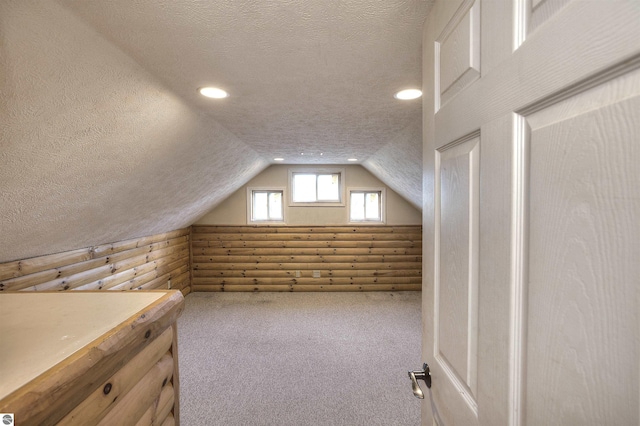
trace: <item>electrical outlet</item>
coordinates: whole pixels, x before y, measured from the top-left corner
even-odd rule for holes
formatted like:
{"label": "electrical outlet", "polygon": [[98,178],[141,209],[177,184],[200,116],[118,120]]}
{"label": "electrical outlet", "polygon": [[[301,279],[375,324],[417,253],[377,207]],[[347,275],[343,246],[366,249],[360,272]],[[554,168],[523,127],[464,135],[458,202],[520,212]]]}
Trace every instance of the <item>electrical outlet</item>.
{"label": "electrical outlet", "polygon": [[171,289],[172,287],[170,279],[168,282],[168,289]]}
{"label": "electrical outlet", "polygon": [[301,272],[300,270],[296,270],[295,272],[295,276],[296,278],[300,278],[301,276]]}
{"label": "electrical outlet", "polygon": [[313,273],[313,278],[320,278],[321,276],[321,271],[319,270],[314,270]]}

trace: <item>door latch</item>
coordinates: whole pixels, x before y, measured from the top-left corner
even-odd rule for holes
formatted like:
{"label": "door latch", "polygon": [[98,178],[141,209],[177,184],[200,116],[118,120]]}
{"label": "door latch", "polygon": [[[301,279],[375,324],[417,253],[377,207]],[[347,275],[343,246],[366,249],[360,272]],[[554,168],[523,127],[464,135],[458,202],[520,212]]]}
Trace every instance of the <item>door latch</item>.
{"label": "door latch", "polygon": [[414,396],[420,399],[424,399],[424,394],[419,385],[417,380],[421,380],[425,382],[427,388],[431,388],[431,379],[430,370],[428,364],[424,362],[422,370],[416,370],[407,372],[412,383],[412,388]]}

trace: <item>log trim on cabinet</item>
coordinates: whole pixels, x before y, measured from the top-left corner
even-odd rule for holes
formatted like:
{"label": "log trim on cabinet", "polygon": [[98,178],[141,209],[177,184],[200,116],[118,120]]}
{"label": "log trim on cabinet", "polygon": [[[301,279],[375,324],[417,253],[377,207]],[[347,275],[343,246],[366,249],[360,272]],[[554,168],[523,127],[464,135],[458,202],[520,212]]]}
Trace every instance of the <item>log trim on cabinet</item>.
{"label": "log trim on cabinet", "polygon": [[[54,425],[77,407],[99,387],[104,383],[171,327],[175,326],[176,321],[184,309],[184,299],[180,291],[165,291],[163,295],[145,308],[100,337],[71,355],[30,382],[19,388],[0,400],[0,412],[13,412],[22,424]],[[176,362],[172,360],[167,365],[168,369],[173,370]],[[101,408],[97,408],[103,413],[98,413],[98,418],[106,412]],[[173,331],[168,331],[172,339],[176,336]],[[114,388],[110,384],[108,393]],[[177,371],[173,371],[172,375],[177,375]],[[178,357],[175,352],[172,357]]]}

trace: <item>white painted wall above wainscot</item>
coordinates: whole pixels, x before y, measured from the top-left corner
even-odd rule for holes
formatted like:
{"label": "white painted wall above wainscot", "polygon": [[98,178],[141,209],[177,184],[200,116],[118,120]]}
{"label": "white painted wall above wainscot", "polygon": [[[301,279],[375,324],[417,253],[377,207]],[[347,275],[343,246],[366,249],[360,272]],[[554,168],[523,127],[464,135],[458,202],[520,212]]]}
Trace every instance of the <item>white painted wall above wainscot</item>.
{"label": "white painted wall above wainscot", "polygon": [[188,226],[235,190],[240,182],[245,182],[267,166],[266,161],[215,121],[186,104],[159,81],[76,16],[54,1],[0,1],[0,25],[2,35],[0,106],[0,262],[9,261],[159,233]]}
{"label": "white painted wall above wainscot", "polygon": [[[247,187],[288,187],[288,170],[300,166],[290,165],[272,165],[235,192],[225,200],[197,221],[196,225],[247,225]],[[357,165],[339,166],[344,169],[346,177],[346,187],[363,188],[386,188],[386,225],[419,225],[421,221],[421,212],[361,166]],[[319,226],[348,224],[348,205],[337,207],[290,207],[285,199],[285,216],[287,225],[311,225]],[[335,168],[335,165],[317,167]],[[306,164],[305,168],[312,167]]]}

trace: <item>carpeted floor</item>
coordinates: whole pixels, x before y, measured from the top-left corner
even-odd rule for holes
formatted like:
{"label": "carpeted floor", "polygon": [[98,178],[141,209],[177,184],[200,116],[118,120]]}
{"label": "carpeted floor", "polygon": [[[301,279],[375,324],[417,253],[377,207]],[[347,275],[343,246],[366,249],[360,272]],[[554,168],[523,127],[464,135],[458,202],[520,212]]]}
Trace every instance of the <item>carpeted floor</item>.
{"label": "carpeted floor", "polygon": [[179,350],[181,425],[186,426],[211,425],[368,425],[420,425],[420,403],[412,394],[406,371],[420,367],[420,318],[421,294],[417,292],[373,292],[369,293],[193,293],[187,296],[185,312],[179,320]]}

